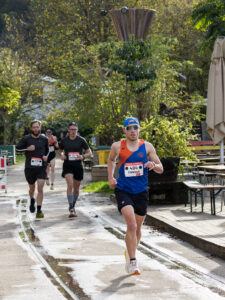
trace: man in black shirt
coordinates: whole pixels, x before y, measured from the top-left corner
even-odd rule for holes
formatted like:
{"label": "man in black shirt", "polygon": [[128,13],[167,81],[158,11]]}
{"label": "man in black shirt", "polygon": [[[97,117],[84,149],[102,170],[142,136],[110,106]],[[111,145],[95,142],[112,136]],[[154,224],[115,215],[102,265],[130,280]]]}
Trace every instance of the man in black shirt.
{"label": "man in black shirt", "polygon": [[41,135],[41,122],[36,120],[35,120],[30,123],[31,134],[26,135],[16,146],[16,151],[25,151],[26,160],[25,165],[25,176],[27,181],[29,185],[30,205],[30,212],[33,213],[35,212],[35,200],[34,196],[35,190],[35,183],[37,180],[37,209],[36,218],[43,218],[44,215],[41,209],[42,204],[43,200],[43,189],[46,177],[47,158],[49,151],[48,144],[48,140],[45,136]]}
{"label": "man in black shirt", "polygon": [[[89,157],[93,154],[92,153],[86,140],[82,137],[78,135],[78,125],[73,122],[68,125],[68,136],[61,140],[59,144],[59,152],[63,161],[64,161],[63,166],[62,176],[65,177],[67,185],[67,197],[69,205],[69,212],[70,210],[69,218],[73,218],[73,217],[77,216],[74,208],[76,202],[79,195],[79,189],[81,181],[83,178],[83,170],[82,159]],[[83,150],[85,151],[85,154],[82,154]]]}

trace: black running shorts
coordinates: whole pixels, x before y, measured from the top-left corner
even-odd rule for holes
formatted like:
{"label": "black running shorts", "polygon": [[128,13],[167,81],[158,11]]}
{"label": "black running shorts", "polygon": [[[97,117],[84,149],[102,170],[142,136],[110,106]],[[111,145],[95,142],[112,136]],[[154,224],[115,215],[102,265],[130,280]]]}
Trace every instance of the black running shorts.
{"label": "black running shorts", "polygon": [[83,176],[84,170],[83,172],[83,167],[82,165],[72,166],[74,165],[64,164],[63,165],[62,177],[65,177],[66,174],[73,174],[74,179],[79,181],[83,180]]}
{"label": "black running shorts", "polygon": [[134,209],[135,214],[142,216],[145,216],[147,212],[148,200],[148,192],[147,190],[137,194],[131,194],[116,188],[115,191],[116,198],[117,200],[118,209],[121,213],[121,210],[124,206],[131,205]]}
{"label": "black running shorts", "polygon": [[56,156],[55,152],[50,152],[48,156],[47,163],[50,164],[51,160],[53,160]]}
{"label": "black running shorts", "polygon": [[35,183],[37,179],[44,179],[45,181],[46,177],[46,166],[42,167],[30,168],[25,168],[24,173],[25,173],[25,177],[27,181],[29,184],[33,184]]}

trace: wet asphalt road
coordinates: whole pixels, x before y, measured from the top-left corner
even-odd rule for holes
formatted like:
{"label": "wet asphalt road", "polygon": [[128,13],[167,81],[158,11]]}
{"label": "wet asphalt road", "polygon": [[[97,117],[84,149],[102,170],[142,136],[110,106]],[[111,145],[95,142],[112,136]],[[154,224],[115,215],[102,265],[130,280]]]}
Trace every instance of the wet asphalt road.
{"label": "wet asphalt road", "polygon": [[[0,261],[1,265],[0,274],[0,299],[47,299],[51,298],[56,299],[134,299],[138,297],[146,299],[225,299],[225,266],[224,261],[212,256],[145,224],[143,228],[142,242],[137,253],[137,257],[141,271],[141,276],[129,276],[125,273],[123,252],[125,227],[123,217],[119,214],[115,205],[106,195],[101,195],[81,193],[77,206],[78,217],[73,220],[68,220],[68,210],[66,196],[66,188],[64,180],[60,175],[61,171],[61,163],[58,159],[57,163],[55,191],[50,191],[48,186],[45,186],[45,195],[43,209],[46,217],[42,220],[36,220],[34,215],[30,214],[28,210],[29,203],[27,192],[27,186],[24,178],[22,165],[9,167],[9,184],[7,197],[1,193],[0,200]],[[86,172],[83,184],[90,182],[90,172]]]}

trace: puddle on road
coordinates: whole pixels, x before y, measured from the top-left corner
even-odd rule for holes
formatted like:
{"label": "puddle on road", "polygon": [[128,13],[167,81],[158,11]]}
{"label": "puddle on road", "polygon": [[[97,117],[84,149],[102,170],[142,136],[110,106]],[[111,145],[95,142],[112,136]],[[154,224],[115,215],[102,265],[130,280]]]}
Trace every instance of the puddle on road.
{"label": "puddle on road", "polygon": [[[27,200],[23,199],[22,201],[18,200],[16,202],[17,208],[21,204],[20,211],[22,215],[21,221],[24,228],[25,232],[21,231],[19,233],[21,239],[27,243],[26,234],[29,240],[29,241],[43,258],[55,273],[68,288],[68,289],[80,299],[85,300],[89,300],[91,299],[83,290],[79,285],[79,283],[75,280],[73,278],[70,274],[75,270],[61,264],[69,264],[84,261],[86,260],[64,259],[57,259],[47,254],[41,243],[39,239],[36,235],[29,221],[27,221],[26,210],[22,209],[24,203],[26,207]],[[45,273],[66,299],[71,300],[72,298],[67,292],[47,269],[44,265],[42,269]]]}
{"label": "puddle on road", "polygon": [[[144,246],[145,248],[138,246],[138,250],[150,258],[156,260],[160,263],[164,265],[169,269],[174,270],[181,271],[183,276],[192,280],[195,278],[201,279],[203,283],[202,284],[198,282],[201,286],[205,286],[204,283],[204,279],[203,275],[196,270],[191,268],[184,264],[171,258],[167,258],[167,257],[164,258],[165,254],[158,250],[141,241],[140,245]],[[114,235],[119,239],[120,239],[124,240],[125,232],[120,229],[121,233],[111,227],[104,226],[106,227],[103,228],[109,232]],[[211,291],[219,295],[224,297],[225,293],[222,289],[211,286],[207,286]],[[182,271],[185,271],[187,273],[183,273]],[[154,230],[157,230],[155,226]],[[163,232],[163,230],[161,231],[159,232]],[[168,260],[170,259],[171,261]]]}
{"label": "puddle on road", "polygon": [[[171,261],[171,263],[166,260],[162,258],[157,255],[158,253],[160,256],[160,253],[156,251],[158,250],[152,248],[148,245],[142,242],[139,243],[147,248],[148,249],[145,249],[138,247],[138,250],[142,252],[144,254],[152,259],[154,259],[167,266],[168,268],[173,269],[179,269],[181,268],[177,265],[174,265]],[[125,233],[126,232],[120,233],[111,227],[104,227],[107,231],[114,235],[119,239],[124,240],[124,237]],[[149,250],[151,251],[153,252],[149,252]],[[155,254],[153,253],[154,251],[155,253]]]}
{"label": "puddle on road", "polygon": [[[66,259],[56,259],[53,257],[45,254],[43,257],[51,267],[54,271],[69,289],[80,299],[86,300],[90,300],[91,298],[86,294],[84,292],[80,287],[78,282],[75,280],[73,278],[70,274],[73,270],[74,269],[64,266],[60,265],[60,263],[67,264],[65,263],[77,262],[76,260]],[[53,278],[49,272],[45,269],[45,272],[55,285],[57,285],[60,290],[67,299],[71,299],[70,295],[61,287],[57,281]]]}
{"label": "puddle on road", "polygon": [[105,231],[106,230],[117,237],[119,239],[124,240],[124,235],[115,230],[111,227],[104,227]]}

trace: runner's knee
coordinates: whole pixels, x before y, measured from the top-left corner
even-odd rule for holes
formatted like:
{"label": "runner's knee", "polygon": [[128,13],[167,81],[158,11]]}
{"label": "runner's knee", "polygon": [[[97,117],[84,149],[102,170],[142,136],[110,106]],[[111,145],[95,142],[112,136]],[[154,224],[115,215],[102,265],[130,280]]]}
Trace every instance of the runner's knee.
{"label": "runner's knee", "polygon": [[127,223],[127,230],[131,232],[136,232],[137,228],[137,225],[135,221],[131,221]]}

